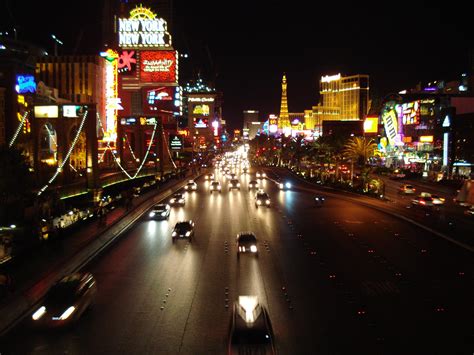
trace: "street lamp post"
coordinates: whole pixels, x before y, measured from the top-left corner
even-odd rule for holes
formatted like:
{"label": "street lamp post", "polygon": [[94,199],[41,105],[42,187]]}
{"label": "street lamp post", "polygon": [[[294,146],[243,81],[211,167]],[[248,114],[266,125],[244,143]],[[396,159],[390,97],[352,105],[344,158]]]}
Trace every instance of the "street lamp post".
{"label": "street lamp post", "polygon": [[58,44],[63,45],[63,42],[53,34],[51,36],[54,41],[54,55],[57,56],[58,54],[58,48],[57,46]]}

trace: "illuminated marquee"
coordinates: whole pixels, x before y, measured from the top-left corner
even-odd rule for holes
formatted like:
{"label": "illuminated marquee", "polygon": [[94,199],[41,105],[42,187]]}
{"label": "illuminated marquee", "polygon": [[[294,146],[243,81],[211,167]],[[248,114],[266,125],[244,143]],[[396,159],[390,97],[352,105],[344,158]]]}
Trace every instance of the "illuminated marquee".
{"label": "illuminated marquee", "polygon": [[156,112],[169,112],[178,114],[181,110],[180,87],[168,86],[162,86],[160,87],[148,87],[142,89],[143,105],[144,113],[149,114],[156,114]]}
{"label": "illuminated marquee", "polygon": [[106,109],[106,124],[104,141],[115,141],[117,136],[116,130],[117,116],[117,110],[122,110],[121,100],[118,96],[118,53],[110,49],[100,54],[106,59],[105,72],[105,87]]}
{"label": "illuminated marquee", "polygon": [[197,128],[207,128],[208,126],[208,119],[206,118],[195,118],[193,119],[194,123],[194,127]]}
{"label": "illuminated marquee", "polygon": [[131,11],[129,18],[118,18],[119,47],[124,48],[162,48],[171,46],[171,36],[167,31],[167,23],[164,19],[160,18],[148,8],[145,8],[140,5]]}
{"label": "illuminated marquee", "polygon": [[145,82],[168,83],[176,83],[178,79],[177,76],[177,51],[142,51],[140,54],[140,80]]}
{"label": "illuminated marquee", "polygon": [[210,97],[189,97],[188,100],[190,102],[214,102],[214,98]]}

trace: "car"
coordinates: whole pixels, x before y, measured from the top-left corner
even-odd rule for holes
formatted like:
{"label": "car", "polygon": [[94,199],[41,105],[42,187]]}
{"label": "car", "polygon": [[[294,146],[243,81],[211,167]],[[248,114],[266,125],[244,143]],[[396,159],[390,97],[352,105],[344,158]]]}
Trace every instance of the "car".
{"label": "car", "polygon": [[472,216],[470,217],[474,216],[474,206],[470,206],[470,207],[465,210],[464,209],[464,214],[467,216]]}
{"label": "car", "polygon": [[269,315],[266,307],[259,303],[258,296],[248,295],[240,295],[233,305],[228,346],[228,354],[275,354],[274,335]]}
{"label": "car", "polygon": [[213,191],[218,191],[220,194],[222,189],[220,182],[218,181],[212,181],[210,184],[209,188],[211,195]]}
{"label": "car", "polygon": [[256,193],[255,200],[255,205],[258,209],[259,206],[265,206],[269,207],[270,205],[270,199],[267,193],[261,190],[260,190]]}
{"label": "car", "polygon": [[186,221],[181,221],[177,222],[171,234],[173,243],[176,239],[188,238],[190,242],[191,242],[194,236],[194,223],[191,219]]}
{"label": "car", "polygon": [[277,181],[277,185],[280,190],[287,190],[291,189],[292,185],[290,182],[286,181]]}
{"label": "car", "polygon": [[56,284],[51,287],[31,317],[34,325],[51,328],[68,326],[78,321],[85,311],[94,305],[97,293],[97,284],[95,279],[91,273],[87,272],[76,272],[78,273],[69,274],[60,279]]}
{"label": "car", "polygon": [[194,181],[193,180],[189,180],[187,184],[186,184],[184,188],[185,188],[186,191],[196,191],[197,189],[197,183]]}
{"label": "car", "polygon": [[432,197],[426,196],[418,196],[414,198],[411,203],[414,205],[424,207],[432,207],[434,206],[433,199]]}
{"label": "car", "polygon": [[398,191],[400,195],[401,194],[415,194],[416,189],[411,185],[407,184],[404,184],[400,186]]}
{"label": "car", "polygon": [[251,180],[248,185],[248,190],[250,191],[252,189],[257,189],[259,188],[259,184],[258,181],[254,180]]}
{"label": "car", "polygon": [[314,197],[315,204],[319,207],[321,207],[323,205],[325,201],[325,197],[319,195]]}
{"label": "car", "polygon": [[179,193],[175,193],[169,201],[170,205],[177,206],[184,206],[185,204],[185,198],[183,194]]}
{"label": "car", "polygon": [[205,175],[205,180],[210,180],[210,181],[214,180],[214,174],[210,173]]}
{"label": "car", "polygon": [[229,182],[229,191],[233,189],[237,189],[240,190],[240,183],[238,179],[231,179]]}
{"label": "car", "polygon": [[158,204],[154,206],[153,207],[149,213],[149,218],[152,219],[167,219],[169,218],[171,209],[169,204]]}
{"label": "car", "polygon": [[402,170],[396,169],[389,175],[389,178],[393,180],[397,180],[402,179],[406,177],[406,174],[401,171]]}
{"label": "car", "polygon": [[436,205],[444,205],[445,201],[445,198],[442,197],[438,195],[432,194],[431,193],[431,197],[433,200],[433,204]]}
{"label": "car", "polygon": [[248,172],[248,168],[244,166],[242,169],[242,175],[249,173]]}
{"label": "car", "polygon": [[257,239],[254,233],[250,232],[242,232],[237,235],[236,241],[237,243],[237,257],[239,258],[241,253],[251,253],[257,256],[258,258]]}
{"label": "car", "polygon": [[266,177],[266,173],[262,171],[258,171],[260,172],[256,172],[256,176],[258,179],[262,179]]}

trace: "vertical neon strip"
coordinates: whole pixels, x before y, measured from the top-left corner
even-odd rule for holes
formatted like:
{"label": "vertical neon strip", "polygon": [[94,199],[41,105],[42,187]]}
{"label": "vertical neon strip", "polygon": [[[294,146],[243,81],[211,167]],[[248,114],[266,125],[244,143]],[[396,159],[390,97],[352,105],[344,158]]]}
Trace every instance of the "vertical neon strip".
{"label": "vertical neon strip", "polygon": [[443,138],[443,166],[447,166],[448,164],[448,155],[449,137],[449,133],[444,133]]}

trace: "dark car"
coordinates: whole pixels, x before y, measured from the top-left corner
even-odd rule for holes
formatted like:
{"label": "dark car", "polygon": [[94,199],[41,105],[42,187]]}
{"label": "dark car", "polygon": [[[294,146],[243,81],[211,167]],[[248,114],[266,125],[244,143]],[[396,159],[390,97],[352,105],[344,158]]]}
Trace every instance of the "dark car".
{"label": "dark car", "polygon": [[258,209],[259,206],[265,206],[269,207],[270,205],[270,199],[267,193],[263,191],[258,191],[255,198],[255,205]]}
{"label": "dark car", "polygon": [[258,257],[257,240],[257,239],[254,233],[250,232],[243,232],[238,234],[236,239],[237,243],[237,257],[239,258],[241,253],[250,253],[254,254]]}
{"label": "dark car", "polygon": [[233,189],[237,189],[240,190],[240,183],[238,179],[231,179],[229,182],[229,191]]}
{"label": "dark car", "polygon": [[254,189],[258,189],[259,188],[259,184],[258,181],[254,180],[252,180],[249,182],[248,189],[250,190]]}
{"label": "dark car", "polygon": [[275,354],[274,337],[269,315],[265,307],[260,304],[256,296],[239,296],[237,301],[234,303],[231,318],[230,331],[228,345],[228,354]]}
{"label": "dark car", "polygon": [[179,205],[184,206],[185,204],[185,198],[183,194],[179,193],[175,193],[170,200],[170,205]]}
{"label": "dark car", "polygon": [[173,230],[172,235],[172,240],[173,242],[177,239],[188,238],[190,242],[194,236],[194,223],[191,219],[187,221],[183,221],[177,222]]}
{"label": "dark car", "polygon": [[94,304],[97,292],[97,287],[96,282],[91,273],[86,272],[82,273],[78,272],[64,277],[49,290],[37,309],[32,315],[33,324],[48,327],[62,327],[76,322],[85,311]]}
{"label": "dark car", "polygon": [[221,193],[221,185],[219,181],[212,181],[210,184],[209,188],[211,195],[213,191],[219,191],[217,192]]}
{"label": "dark car", "polygon": [[170,211],[171,211],[170,205],[166,204],[158,204],[154,206],[153,207],[149,213],[149,218],[152,219],[168,219],[170,215]]}

